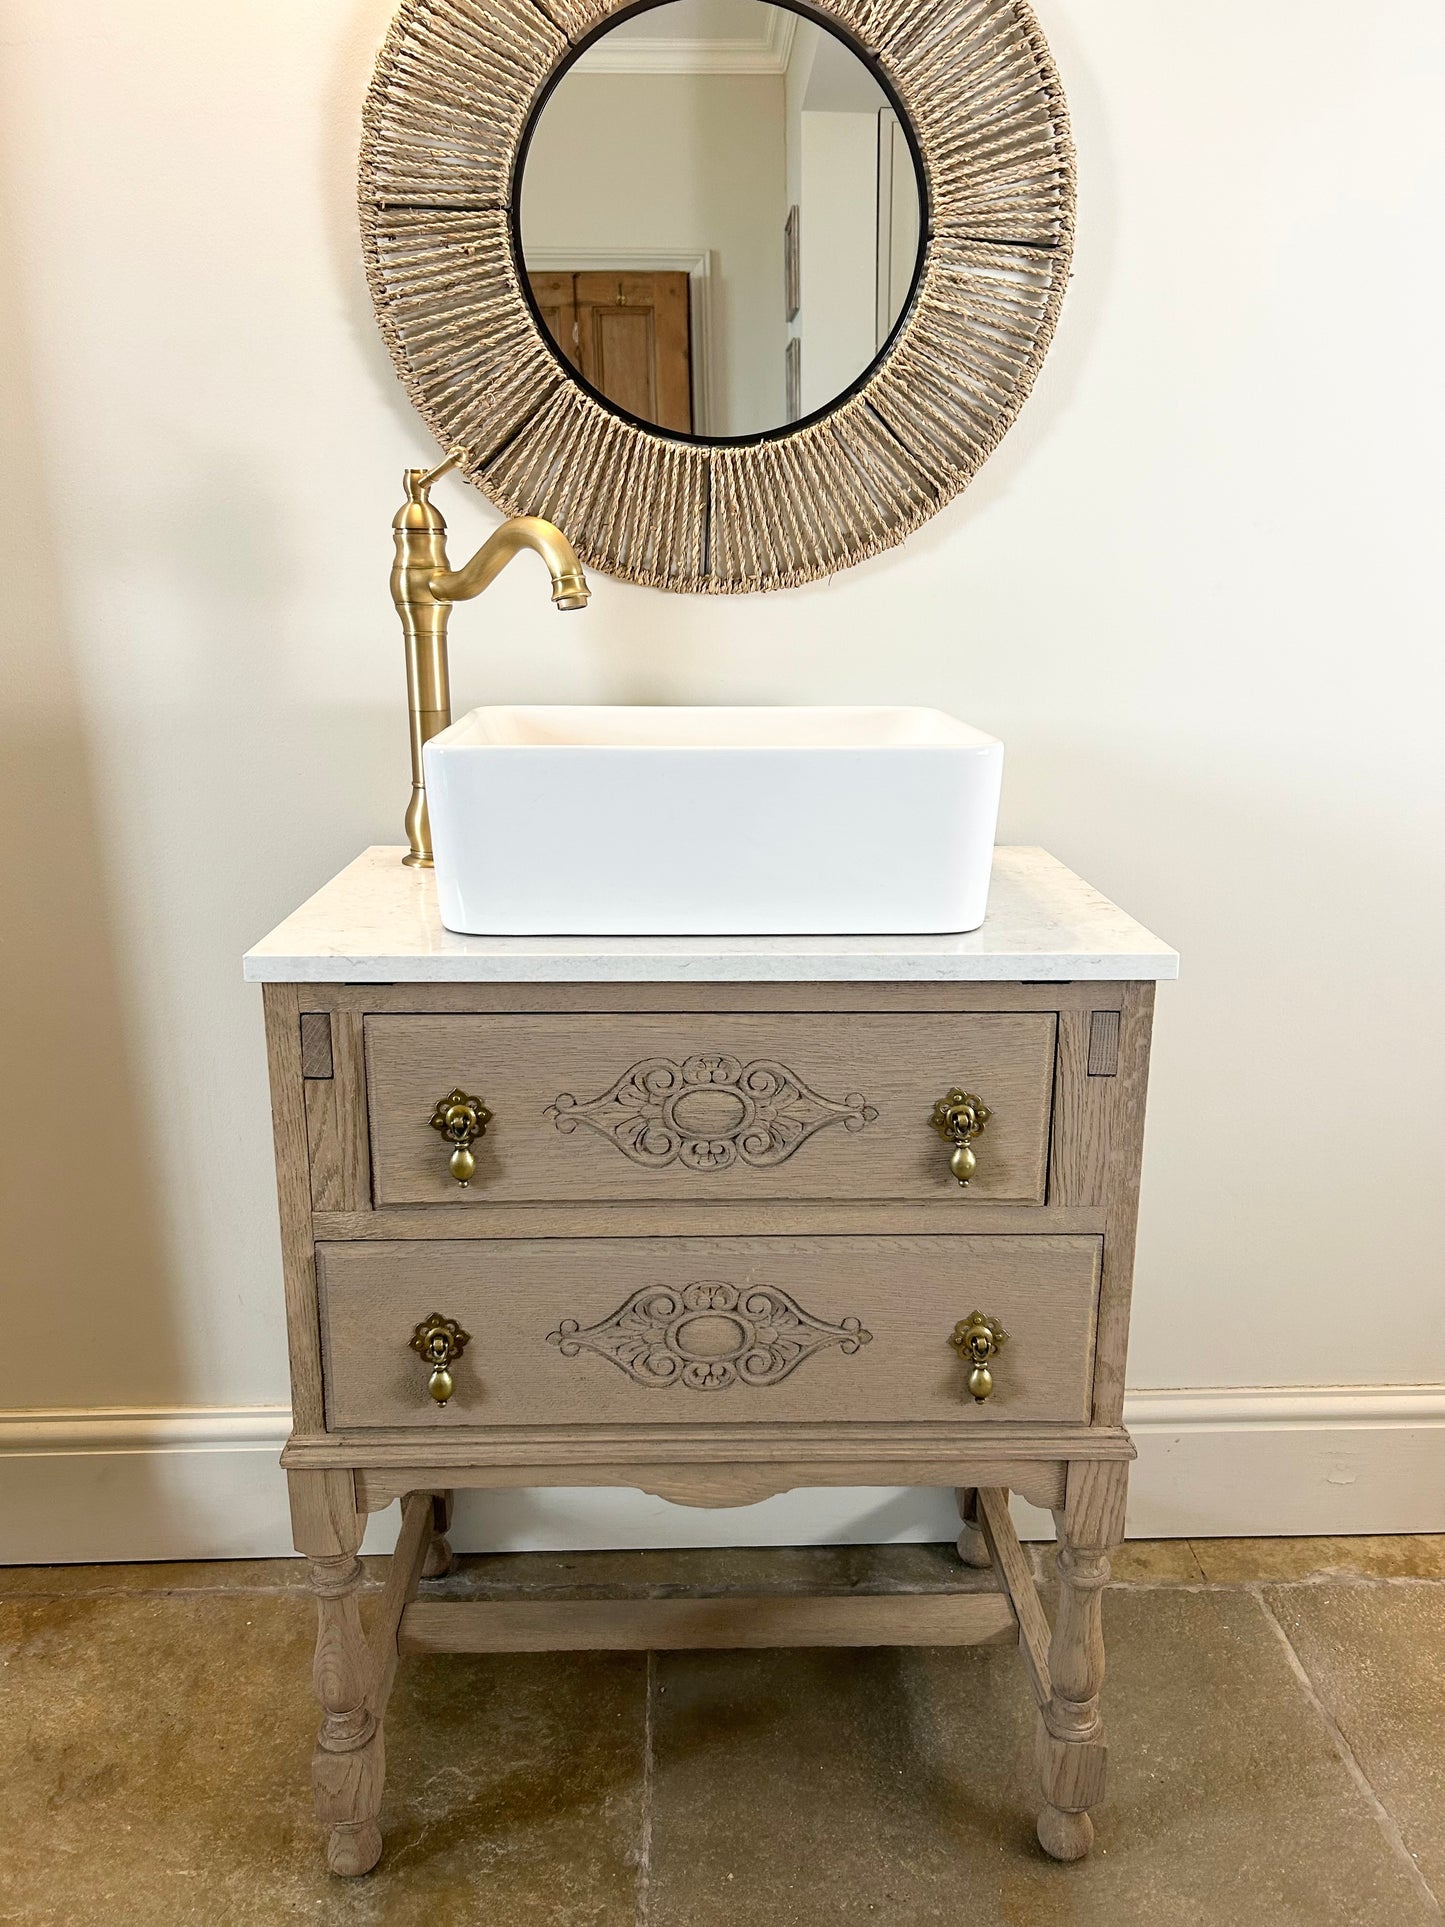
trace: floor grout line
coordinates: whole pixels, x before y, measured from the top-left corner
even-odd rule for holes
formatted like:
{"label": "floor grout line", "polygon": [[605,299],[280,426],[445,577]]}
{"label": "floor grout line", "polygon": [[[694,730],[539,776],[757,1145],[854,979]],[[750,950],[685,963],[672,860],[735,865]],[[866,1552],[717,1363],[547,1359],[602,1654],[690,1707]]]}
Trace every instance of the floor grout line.
{"label": "floor grout line", "polygon": [[1191,1593],[1240,1592],[1254,1593],[1263,1588],[1279,1591],[1298,1590],[1319,1590],[1327,1588],[1362,1589],[1373,1587],[1415,1588],[1445,1587],[1445,1576],[1402,1574],[1362,1574],[1335,1571],[1290,1577],[1264,1577],[1230,1580],[1110,1579],[1109,1590],[1147,1592],[1168,1590]]}
{"label": "floor grout line", "polygon": [[649,1927],[652,1847],[654,1763],[654,1703],[656,1684],[656,1653],[650,1650],[646,1653],[642,1791],[635,1897],[635,1927]]}
{"label": "floor grout line", "polygon": [[1438,1917],[1445,1917],[1445,1911],[1409,1849],[1397,1822],[1376,1791],[1340,1725],[1313,1682],[1285,1628],[1265,1598],[1262,1584],[1249,1587],[1263,1616],[1277,1638],[1302,1691],[1326,1729],[1334,1749],[1367,1802],[1387,1843],[1404,1866],[1418,1892]]}
{"label": "floor grout line", "polygon": [[[315,1594],[303,1583],[291,1585],[240,1585],[177,1587],[63,1587],[52,1590],[0,1588],[0,1601],[8,1603],[32,1601],[46,1603],[78,1599],[186,1599],[255,1597],[260,1598],[296,1597],[314,1602]],[[357,1589],[357,1597],[368,1598],[383,1591],[382,1581],[364,1581]]]}

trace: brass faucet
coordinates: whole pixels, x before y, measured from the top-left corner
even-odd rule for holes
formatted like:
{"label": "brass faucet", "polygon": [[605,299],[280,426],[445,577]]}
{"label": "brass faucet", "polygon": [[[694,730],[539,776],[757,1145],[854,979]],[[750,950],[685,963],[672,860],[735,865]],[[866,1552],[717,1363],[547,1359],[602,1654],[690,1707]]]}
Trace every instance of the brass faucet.
{"label": "brass faucet", "polygon": [[391,593],[405,634],[412,773],[411,798],[404,818],[410,849],[402,861],[409,866],[432,867],[433,861],[424,777],[423,745],[451,722],[447,630],[451,604],[478,596],[518,552],[529,548],[541,556],[551,572],[553,605],[565,611],[585,607],[591,592],[578,559],[566,537],[551,523],[538,517],[516,516],[504,522],[461,569],[451,570],[445,548],[446,524],[428,496],[431,484],[466,458],[467,450],[454,447],[443,462],[431,470],[409,469],[403,474],[407,498],[393,520],[395,558],[390,579]]}

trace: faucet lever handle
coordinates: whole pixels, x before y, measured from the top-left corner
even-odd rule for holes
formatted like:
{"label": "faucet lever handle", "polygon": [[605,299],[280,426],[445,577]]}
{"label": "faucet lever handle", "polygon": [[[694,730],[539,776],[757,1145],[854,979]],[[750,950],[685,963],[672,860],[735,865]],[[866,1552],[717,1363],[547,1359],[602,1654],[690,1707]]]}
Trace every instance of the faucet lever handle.
{"label": "faucet lever handle", "polygon": [[425,491],[438,478],[469,459],[470,451],[465,446],[455,445],[449,449],[445,459],[429,471],[411,470],[409,476],[417,492]]}

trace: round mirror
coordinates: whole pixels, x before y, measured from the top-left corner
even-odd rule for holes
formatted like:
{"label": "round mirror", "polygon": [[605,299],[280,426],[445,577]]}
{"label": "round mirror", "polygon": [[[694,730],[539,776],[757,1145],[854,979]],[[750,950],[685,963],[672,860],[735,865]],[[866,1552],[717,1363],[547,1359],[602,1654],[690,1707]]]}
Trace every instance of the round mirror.
{"label": "round mirror", "polygon": [[669,0],[606,25],[560,72],[529,121],[519,157],[513,213],[519,270],[547,338],[572,374],[620,414],[675,435],[707,442],[757,441],[827,411],[865,379],[900,323],[917,279],[927,217],[913,137],[900,107],[850,42],[818,21],[761,0]]}

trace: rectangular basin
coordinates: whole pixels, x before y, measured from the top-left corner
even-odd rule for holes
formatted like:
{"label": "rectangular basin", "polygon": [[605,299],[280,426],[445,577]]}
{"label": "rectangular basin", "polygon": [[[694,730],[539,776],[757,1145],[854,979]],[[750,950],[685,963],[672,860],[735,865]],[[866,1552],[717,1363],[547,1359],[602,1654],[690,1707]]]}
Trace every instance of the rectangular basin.
{"label": "rectangular basin", "polygon": [[905,707],[746,707],[494,706],[472,710],[426,744],[424,756],[440,915],[448,930],[477,935],[747,935],[947,933],[974,930],[985,916],[1002,772],[1002,743],[934,709]]}

